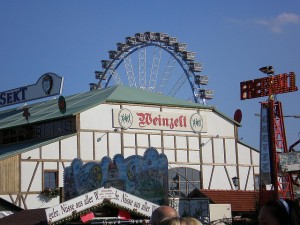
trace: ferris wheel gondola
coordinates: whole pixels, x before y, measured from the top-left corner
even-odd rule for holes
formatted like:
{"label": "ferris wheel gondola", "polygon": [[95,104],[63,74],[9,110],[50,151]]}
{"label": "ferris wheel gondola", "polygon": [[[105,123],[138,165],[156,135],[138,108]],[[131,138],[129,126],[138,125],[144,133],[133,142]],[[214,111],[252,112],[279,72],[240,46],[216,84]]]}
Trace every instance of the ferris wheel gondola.
{"label": "ferris wheel gondola", "polygon": [[124,42],[119,42],[116,49],[108,51],[109,59],[101,60],[102,67],[103,71],[95,71],[95,76],[97,83],[90,84],[90,90],[116,85],[127,85],[131,87],[139,88],[150,92],[161,93],[170,96],[177,97],[183,99],[189,99],[197,103],[201,103],[205,104],[205,99],[213,99],[213,91],[204,89],[202,86],[208,84],[208,76],[201,75],[202,67],[201,63],[195,61],[196,56],[196,52],[187,51],[187,44],[178,42],[177,37],[172,37],[165,33],[155,32],[147,32],[143,33],[136,33],[134,36],[126,37]]}

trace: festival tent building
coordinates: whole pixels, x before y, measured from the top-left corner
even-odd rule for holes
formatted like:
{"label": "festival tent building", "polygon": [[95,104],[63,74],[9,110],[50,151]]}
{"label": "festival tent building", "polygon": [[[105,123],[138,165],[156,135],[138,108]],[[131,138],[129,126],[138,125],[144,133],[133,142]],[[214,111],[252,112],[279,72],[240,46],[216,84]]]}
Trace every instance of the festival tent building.
{"label": "festival tent building", "polygon": [[[83,166],[90,163],[104,163],[103,159],[109,159],[106,168],[114,169],[118,166],[114,159],[122,156],[129,168],[128,160],[132,156],[145,156],[149,149],[159,155],[165,156],[167,160],[167,177],[164,181],[164,187],[168,188],[164,194],[171,205],[182,199],[188,199],[196,188],[198,193],[194,196],[206,198],[212,203],[230,203],[234,212],[248,212],[254,210],[258,184],[259,172],[259,152],[250,146],[241,142],[238,136],[238,128],[241,124],[224,114],[214,107],[202,105],[162,95],[124,86],[115,86],[90,91],[47,101],[0,111],[0,197],[24,209],[32,209],[53,207],[67,199],[70,192],[64,191],[67,176],[66,171],[75,164],[74,159],[80,160]],[[124,169],[131,182],[142,182],[138,179],[134,178],[132,170]],[[76,183],[76,193],[89,189]],[[161,170],[151,170],[153,177]],[[109,176],[102,166],[102,175]],[[120,185],[120,182],[112,182],[111,186]],[[242,203],[247,207],[236,207]],[[216,196],[224,193],[221,198]],[[247,196],[247,202],[242,196]]]}

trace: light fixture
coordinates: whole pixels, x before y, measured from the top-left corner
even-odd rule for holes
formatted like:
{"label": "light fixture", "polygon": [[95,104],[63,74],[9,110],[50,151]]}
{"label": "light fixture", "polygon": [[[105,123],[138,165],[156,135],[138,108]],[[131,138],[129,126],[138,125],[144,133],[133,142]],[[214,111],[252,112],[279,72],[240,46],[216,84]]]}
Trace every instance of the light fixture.
{"label": "light fixture", "polygon": [[204,143],[200,143],[201,148],[202,147],[206,145],[209,141],[213,140],[213,138],[218,138],[221,136],[217,135],[215,137],[211,136],[213,137],[209,137],[211,138],[209,139]]}
{"label": "light fixture", "polygon": [[236,190],[237,188],[238,190],[239,182],[239,178],[235,176],[236,177],[233,177],[231,178],[234,186]]}
{"label": "light fixture", "polygon": [[274,70],[272,66],[264,66],[266,67],[261,67],[259,70],[264,73],[268,75],[271,74],[275,75],[274,74]]}
{"label": "light fixture", "polygon": [[102,140],[102,136],[103,137],[108,133],[104,133],[103,135],[97,138],[97,142],[100,142]]}
{"label": "light fixture", "polygon": [[[99,142],[100,142],[104,136],[108,134],[109,133],[105,133],[96,139],[98,143]],[[114,128],[114,132],[117,132],[121,129],[118,128]]]}

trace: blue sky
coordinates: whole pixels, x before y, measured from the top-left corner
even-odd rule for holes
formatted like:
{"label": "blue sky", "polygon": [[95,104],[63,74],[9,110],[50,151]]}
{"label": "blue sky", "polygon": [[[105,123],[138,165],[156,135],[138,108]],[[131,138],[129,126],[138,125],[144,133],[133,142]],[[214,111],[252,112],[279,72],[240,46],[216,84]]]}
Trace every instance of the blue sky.
{"label": "blue sky", "polygon": [[[177,0],[125,1],[103,1],[53,0],[49,1],[33,0],[0,0],[0,26],[1,30],[0,43],[0,92],[36,82],[41,75],[47,72],[53,72],[65,78],[63,95],[68,95],[89,90],[89,82],[95,82],[94,75],[94,70],[101,70],[101,59],[108,59],[108,51],[116,48],[116,42],[124,42],[125,37],[132,36],[136,33],[150,31],[167,33],[188,44],[188,50],[197,52],[196,61],[202,62],[203,68],[202,74],[210,76],[208,88],[215,90],[214,99],[207,104],[216,106],[220,111],[233,118],[236,109],[241,109],[243,113],[242,126],[239,130],[239,136],[246,143],[258,149],[259,143],[259,118],[253,115],[260,112],[260,102],[267,100],[264,98],[240,101],[240,82],[265,76],[258,69],[263,66],[272,65],[275,70],[275,74],[293,72],[300,76],[300,0],[290,0],[216,1],[181,1]],[[300,115],[299,98],[299,92],[278,95],[278,99],[282,102],[284,115]],[[300,119],[286,118],[285,121],[288,147],[297,140],[300,129]],[[300,87],[299,78],[296,85]]]}

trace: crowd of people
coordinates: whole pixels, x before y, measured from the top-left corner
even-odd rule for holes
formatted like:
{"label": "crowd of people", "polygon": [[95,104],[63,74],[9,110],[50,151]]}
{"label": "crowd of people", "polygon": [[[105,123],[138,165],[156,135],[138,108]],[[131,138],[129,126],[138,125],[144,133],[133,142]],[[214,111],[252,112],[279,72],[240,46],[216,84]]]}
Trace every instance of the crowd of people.
{"label": "crowd of people", "polygon": [[[291,200],[289,199],[272,199],[267,202],[260,208],[258,217],[258,221],[259,225],[300,225],[300,199]],[[203,225],[200,221],[194,218],[190,218],[188,217],[184,218],[180,218],[179,214],[174,208],[167,206],[161,206],[156,209],[153,212],[148,225]]]}
{"label": "crowd of people", "polygon": [[149,225],[202,225],[202,223],[198,220],[194,218],[189,217],[181,218],[180,217],[177,211],[173,208],[169,206],[161,206],[159,207],[153,211],[149,222]]}

